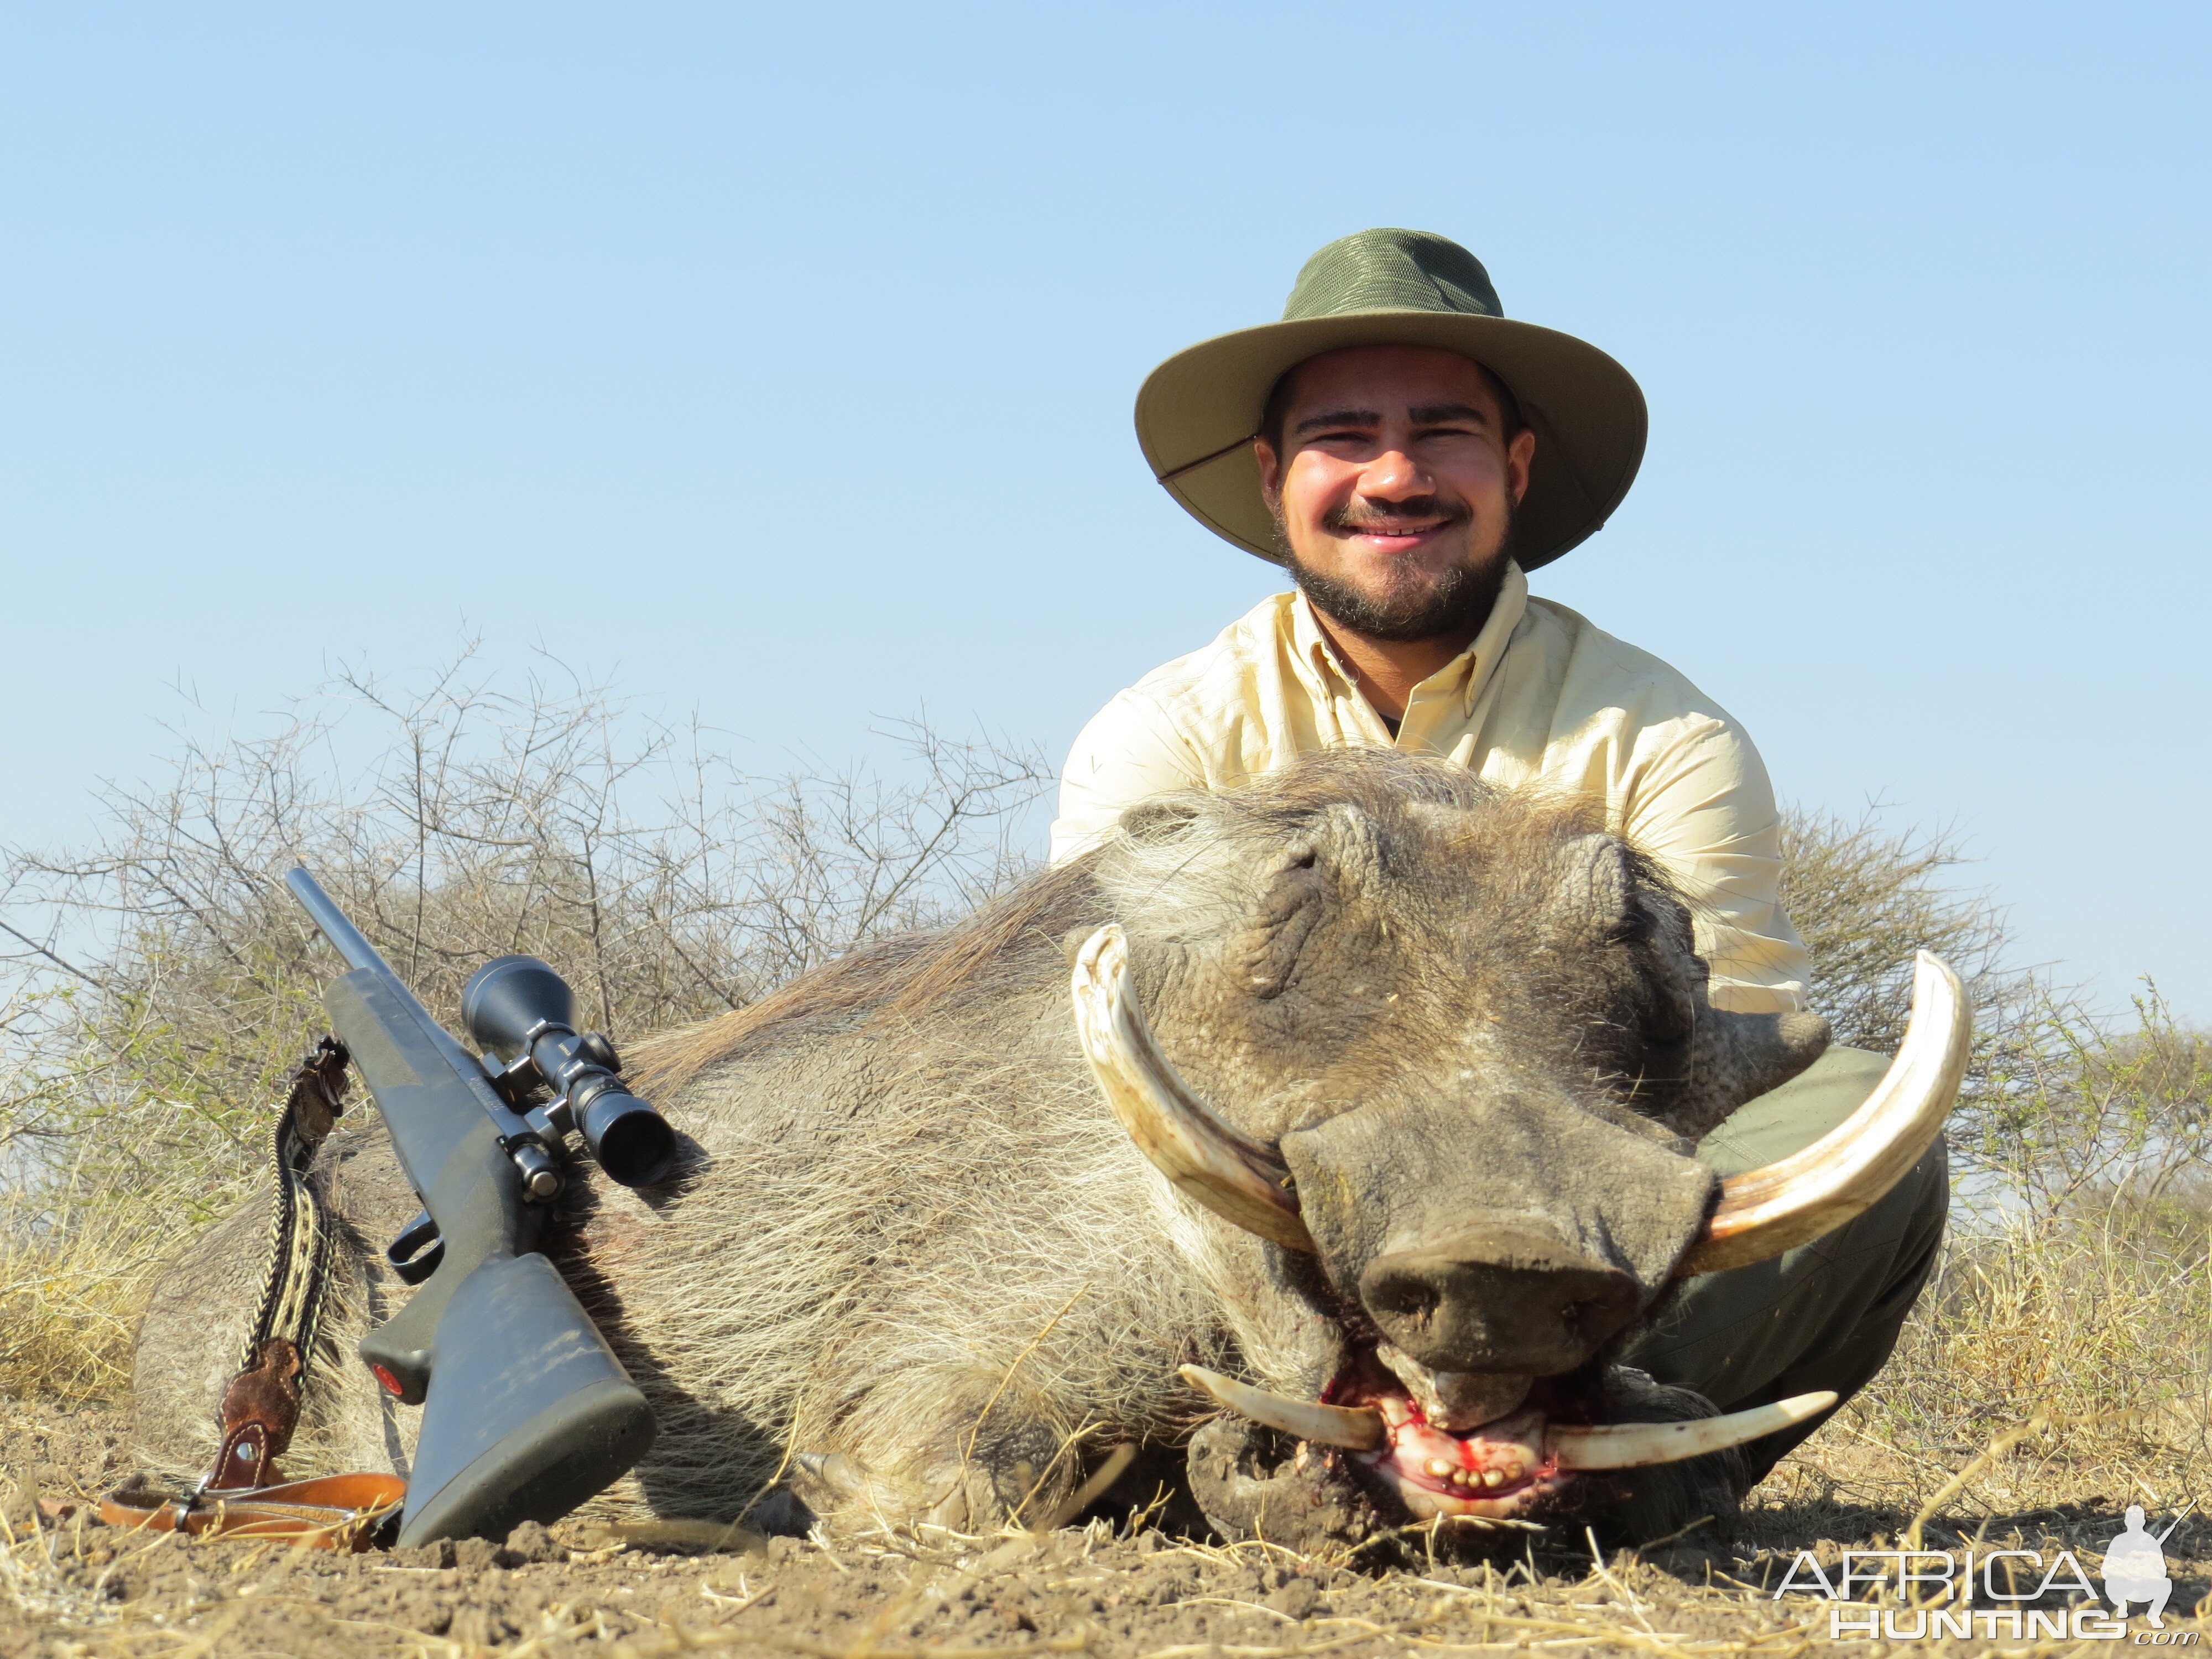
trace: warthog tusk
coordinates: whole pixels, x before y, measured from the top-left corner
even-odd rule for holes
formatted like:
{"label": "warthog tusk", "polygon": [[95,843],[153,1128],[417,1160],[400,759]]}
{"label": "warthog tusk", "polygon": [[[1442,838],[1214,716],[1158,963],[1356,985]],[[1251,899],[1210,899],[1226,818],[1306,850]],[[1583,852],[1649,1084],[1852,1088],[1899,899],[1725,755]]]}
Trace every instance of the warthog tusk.
{"label": "warthog tusk", "polygon": [[1315,1254],[1316,1248],[1300,1217],[1287,1166],[1273,1149],[1231,1127],[1193,1093],[1158,1048],[1129,978],[1127,940],[1120,927],[1109,923],[1094,933],[1078,951],[1072,978],[1072,994],[1079,1039],[1110,1109],[1141,1152],[1178,1189],[1226,1219],[1288,1249]]}
{"label": "warthog tusk", "polygon": [[1912,1011],[1904,1040],[1880,1084],[1853,1115],[1819,1140],[1779,1162],[1723,1179],[1717,1208],[1674,1271],[1680,1277],[1727,1269],[1768,1259],[1829,1232],[1863,1212],[1888,1192],[1935,1140],[1960,1086],[1971,1046],[1971,1019],[1962,985],[1948,965],[1924,951],[1917,954]]}
{"label": "warthog tusk", "polygon": [[1381,1413],[1371,1408],[1340,1407],[1290,1400],[1193,1364],[1183,1364],[1178,1372],[1185,1380],[1223,1406],[1262,1425],[1309,1442],[1367,1451],[1383,1445],[1388,1432]]}
{"label": "warthog tusk", "polygon": [[1715,1418],[1672,1423],[1553,1427],[1547,1431],[1546,1452],[1564,1470],[1612,1470],[1666,1464],[1712,1453],[1801,1424],[1834,1406],[1838,1397],[1834,1392],[1820,1391]]}

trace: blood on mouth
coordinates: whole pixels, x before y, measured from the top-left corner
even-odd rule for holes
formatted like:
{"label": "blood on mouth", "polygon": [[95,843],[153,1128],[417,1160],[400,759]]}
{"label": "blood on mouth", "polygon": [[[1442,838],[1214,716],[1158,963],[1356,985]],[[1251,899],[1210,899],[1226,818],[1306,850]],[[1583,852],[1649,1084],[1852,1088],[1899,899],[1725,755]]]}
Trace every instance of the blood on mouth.
{"label": "blood on mouth", "polygon": [[1528,1406],[1464,1431],[1447,1431],[1431,1423],[1419,1403],[1403,1389],[1375,1375],[1377,1367],[1361,1365],[1325,1391],[1324,1399],[1330,1404],[1370,1407],[1383,1416],[1389,1438],[1376,1450],[1347,1452],[1346,1456],[1389,1480],[1409,1501],[1419,1492],[1433,1496],[1437,1510],[1502,1508],[1566,1478],[1543,1449],[1547,1415],[1540,1408]]}

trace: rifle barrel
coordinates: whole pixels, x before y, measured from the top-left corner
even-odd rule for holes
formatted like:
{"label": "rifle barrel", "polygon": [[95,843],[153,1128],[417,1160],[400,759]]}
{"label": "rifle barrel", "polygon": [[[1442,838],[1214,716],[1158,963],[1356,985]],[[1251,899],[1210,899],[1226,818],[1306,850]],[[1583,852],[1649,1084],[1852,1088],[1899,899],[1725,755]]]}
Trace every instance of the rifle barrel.
{"label": "rifle barrel", "polygon": [[353,969],[368,969],[389,976],[391,970],[386,963],[303,866],[296,866],[285,875],[286,884],[329,942]]}
{"label": "rifle barrel", "polygon": [[2166,1529],[2156,1535],[2156,1541],[2162,1547],[2166,1541],[2179,1526],[2182,1521],[2197,1504],[2193,1498],[2175,1516]]}

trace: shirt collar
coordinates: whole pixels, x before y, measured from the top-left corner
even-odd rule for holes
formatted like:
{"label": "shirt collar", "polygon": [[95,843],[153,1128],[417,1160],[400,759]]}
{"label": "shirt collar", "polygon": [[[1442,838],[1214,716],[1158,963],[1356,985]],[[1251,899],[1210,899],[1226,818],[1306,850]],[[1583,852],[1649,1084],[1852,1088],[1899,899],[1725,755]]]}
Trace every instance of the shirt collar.
{"label": "shirt collar", "polygon": [[[1517,563],[1510,561],[1489,617],[1467,649],[1415,687],[1408,706],[1439,696],[1457,696],[1463,714],[1469,714],[1495,672],[1525,611],[1528,595],[1527,579]],[[1294,594],[1288,617],[1294,660],[1318,682],[1316,689],[1327,692],[1332,684],[1358,696],[1356,678],[1340,659],[1302,590]]]}

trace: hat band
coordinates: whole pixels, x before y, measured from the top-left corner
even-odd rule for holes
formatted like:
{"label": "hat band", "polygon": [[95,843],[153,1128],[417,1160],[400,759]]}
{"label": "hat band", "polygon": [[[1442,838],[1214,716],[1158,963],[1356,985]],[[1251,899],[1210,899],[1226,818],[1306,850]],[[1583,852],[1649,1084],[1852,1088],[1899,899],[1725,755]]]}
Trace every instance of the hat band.
{"label": "hat band", "polygon": [[1158,482],[1164,484],[1203,467],[1257,440],[1261,434],[1255,432],[1244,435],[1202,457],[1158,476]]}

